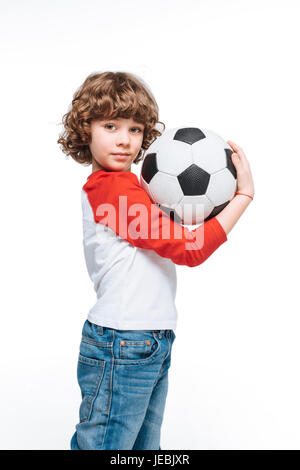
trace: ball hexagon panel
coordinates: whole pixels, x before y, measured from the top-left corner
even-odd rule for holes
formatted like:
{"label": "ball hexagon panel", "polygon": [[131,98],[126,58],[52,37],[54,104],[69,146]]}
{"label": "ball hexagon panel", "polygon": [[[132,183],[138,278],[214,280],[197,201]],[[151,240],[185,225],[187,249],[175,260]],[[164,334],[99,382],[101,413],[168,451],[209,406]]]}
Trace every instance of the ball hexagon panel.
{"label": "ball hexagon panel", "polygon": [[208,138],[202,140],[192,145],[192,152],[193,162],[210,174],[214,173],[226,167],[227,163],[226,154],[224,147],[224,141],[221,139],[214,136],[210,138],[211,131],[204,130]]}
{"label": "ball hexagon panel", "polygon": [[204,195],[201,196],[184,196],[181,200],[179,204],[175,207],[175,211],[178,215],[184,222],[185,225],[193,225],[201,223],[212,211],[214,208],[214,206],[210,200]]}
{"label": "ball hexagon panel", "polygon": [[154,200],[165,206],[170,207],[170,208],[177,204],[182,198],[184,194],[183,193],[178,180],[176,176],[166,174],[159,171],[154,176],[149,183],[149,187]]}
{"label": "ball hexagon panel", "polygon": [[211,175],[208,187],[206,193],[207,196],[215,207],[229,201],[233,198],[236,188],[236,181],[233,176],[231,172],[225,167],[224,169]]}
{"label": "ball hexagon panel", "polygon": [[205,171],[201,168],[194,164],[192,164],[181,173],[177,177],[180,185],[182,189],[184,195],[189,196],[200,195],[205,194],[209,183],[210,175]]}
{"label": "ball hexagon panel", "polygon": [[156,156],[157,166],[158,170],[176,176],[185,170],[189,166],[193,163],[192,155],[191,150],[191,146],[179,141],[170,140],[172,141],[161,142],[159,149],[157,151],[157,158]]}

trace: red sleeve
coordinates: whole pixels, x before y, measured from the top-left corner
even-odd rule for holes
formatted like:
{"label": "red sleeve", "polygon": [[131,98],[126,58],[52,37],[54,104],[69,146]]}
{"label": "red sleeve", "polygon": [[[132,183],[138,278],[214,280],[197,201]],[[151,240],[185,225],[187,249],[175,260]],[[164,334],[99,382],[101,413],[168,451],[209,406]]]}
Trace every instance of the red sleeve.
{"label": "red sleeve", "polygon": [[109,227],[119,236],[135,246],[144,249],[151,249],[161,256],[172,260],[175,264],[193,267],[201,264],[222,244],[227,240],[226,233],[216,218],[212,218],[195,229],[191,231],[174,221],[163,211],[156,206],[145,191],[140,185],[135,174],[131,172],[110,172],[100,171],[92,173],[83,188],[86,193],[94,215],[95,222],[103,224]]}

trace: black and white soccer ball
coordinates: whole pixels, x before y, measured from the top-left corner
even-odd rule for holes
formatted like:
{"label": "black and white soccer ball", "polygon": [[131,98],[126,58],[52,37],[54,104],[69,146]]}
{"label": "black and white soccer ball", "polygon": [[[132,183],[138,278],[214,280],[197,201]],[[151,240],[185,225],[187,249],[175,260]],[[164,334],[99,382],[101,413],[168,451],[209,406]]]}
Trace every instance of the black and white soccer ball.
{"label": "black and white soccer ball", "polygon": [[230,201],[236,192],[237,180],[236,170],[231,158],[233,151],[227,142],[213,131],[194,127],[178,127],[166,131],[151,144],[146,153],[141,169],[140,184],[145,189],[152,201],[156,204],[174,220],[182,225],[196,225],[217,215]]}

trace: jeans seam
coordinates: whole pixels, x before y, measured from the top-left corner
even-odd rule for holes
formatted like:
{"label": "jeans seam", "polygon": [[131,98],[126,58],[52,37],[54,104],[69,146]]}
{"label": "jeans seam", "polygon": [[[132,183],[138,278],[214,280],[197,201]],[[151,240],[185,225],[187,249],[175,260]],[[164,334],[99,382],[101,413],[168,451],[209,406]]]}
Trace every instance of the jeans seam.
{"label": "jeans seam", "polygon": [[109,380],[109,384],[108,399],[107,408],[104,413],[108,413],[105,427],[105,431],[103,437],[101,445],[101,447],[103,447],[107,433],[108,427],[109,427],[111,411],[112,393],[112,382],[114,367],[114,356],[113,352],[114,336],[114,330],[112,333],[113,342],[112,340],[112,345],[110,348],[112,358],[111,363]]}
{"label": "jeans seam", "polygon": [[112,359],[111,360],[111,365],[109,381],[109,396],[108,401],[107,408],[106,412],[110,413],[112,394],[112,383],[113,379],[114,363],[114,348],[113,350],[115,338],[114,337],[114,331],[112,331],[112,339],[113,339],[111,348],[110,349]]}

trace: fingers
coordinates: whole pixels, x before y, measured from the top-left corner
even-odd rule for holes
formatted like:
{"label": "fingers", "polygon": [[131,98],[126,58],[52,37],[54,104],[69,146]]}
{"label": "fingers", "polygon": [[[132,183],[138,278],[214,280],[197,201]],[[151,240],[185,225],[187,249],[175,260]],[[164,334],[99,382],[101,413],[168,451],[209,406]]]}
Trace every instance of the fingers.
{"label": "fingers", "polygon": [[227,143],[229,144],[233,151],[232,156],[235,164],[237,164],[239,160],[240,156],[239,151],[240,153],[239,147],[232,141],[228,140]]}
{"label": "fingers", "polygon": [[233,142],[234,141],[228,140],[227,142],[232,148],[237,155],[246,163],[248,163],[246,156],[242,148]]}
{"label": "fingers", "polygon": [[240,153],[238,152],[244,153],[241,147],[236,144],[232,141],[228,140],[227,143],[229,143],[229,144],[233,149],[234,150],[238,153]]}
{"label": "fingers", "polygon": [[228,140],[227,142],[233,150],[232,156],[232,160],[236,167],[237,172],[238,176],[238,189],[247,188],[246,193],[249,189],[249,192],[254,194],[254,187],[253,180],[249,163],[242,148],[236,144],[232,141]]}

